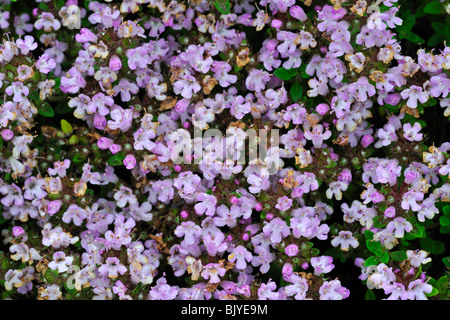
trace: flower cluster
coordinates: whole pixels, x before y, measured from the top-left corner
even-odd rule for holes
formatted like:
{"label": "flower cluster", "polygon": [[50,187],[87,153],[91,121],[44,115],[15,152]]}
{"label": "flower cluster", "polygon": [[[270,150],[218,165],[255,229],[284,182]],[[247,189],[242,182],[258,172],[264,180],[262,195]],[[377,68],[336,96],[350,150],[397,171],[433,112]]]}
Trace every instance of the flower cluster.
{"label": "flower cluster", "polygon": [[[0,2],[0,27],[4,34],[0,49],[0,205],[2,233],[0,260],[3,298],[63,299],[210,300],[340,300],[352,297],[352,283],[340,273],[338,266],[349,260],[354,268],[350,276],[362,283],[367,297],[409,300],[447,297],[449,258],[441,259],[446,247],[442,240],[450,231],[450,142],[443,141],[432,122],[423,120],[431,113],[445,120],[450,114],[450,47],[407,53],[395,30],[404,23],[397,0],[213,0],[126,0],[120,1],[36,0],[26,13],[15,1],[5,0]],[[246,153],[247,145],[266,140],[265,152],[256,159]],[[183,161],[177,162],[172,155],[183,152]]]}

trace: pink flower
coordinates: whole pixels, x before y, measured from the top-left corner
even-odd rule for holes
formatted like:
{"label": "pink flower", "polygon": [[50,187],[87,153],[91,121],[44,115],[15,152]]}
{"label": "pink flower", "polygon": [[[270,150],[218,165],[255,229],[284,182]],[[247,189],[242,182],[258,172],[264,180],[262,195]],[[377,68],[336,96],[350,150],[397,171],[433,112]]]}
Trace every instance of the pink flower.
{"label": "pink flower", "polygon": [[136,159],[133,154],[129,154],[124,158],[123,163],[124,164],[126,168],[130,170],[134,168],[136,164]]}

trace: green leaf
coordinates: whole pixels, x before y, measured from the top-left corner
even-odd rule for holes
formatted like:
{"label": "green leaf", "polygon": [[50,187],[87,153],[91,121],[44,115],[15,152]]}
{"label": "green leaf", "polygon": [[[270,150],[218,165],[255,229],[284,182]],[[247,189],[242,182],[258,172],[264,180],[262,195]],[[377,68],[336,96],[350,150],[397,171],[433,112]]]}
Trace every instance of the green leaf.
{"label": "green leaf", "polygon": [[414,43],[419,44],[424,44],[425,42],[425,40],[421,37],[418,35],[414,33],[410,32],[406,37],[407,40]]}
{"label": "green leaf", "polygon": [[448,257],[444,257],[442,260],[444,264],[447,268],[450,268],[450,256],[446,256]]}
{"label": "green leaf", "polygon": [[298,71],[295,69],[290,69],[288,70],[282,67],[280,67],[274,71],[274,75],[278,77],[279,79],[284,80],[289,80],[297,74],[298,74]]}
{"label": "green leaf", "polygon": [[83,162],[86,158],[88,156],[84,155],[82,155],[78,154],[74,156],[72,160],[74,163],[78,163]]}
{"label": "green leaf", "polygon": [[375,233],[369,230],[365,230],[364,233],[365,238],[368,240],[373,240],[374,234]]}
{"label": "green leaf", "polygon": [[390,252],[390,256],[392,260],[399,262],[407,260],[408,258],[405,250],[398,250],[400,251],[396,251]]}
{"label": "green leaf", "polygon": [[365,294],[365,295],[364,299],[367,300],[376,300],[376,299],[375,295],[373,291],[374,290],[368,289]]}
{"label": "green leaf", "polygon": [[443,13],[443,7],[440,1],[436,0],[427,4],[424,8],[424,12],[426,13],[433,14],[438,14]]}
{"label": "green leaf", "polygon": [[296,102],[301,99],[301,98],[303,95],[303,87],[300,82],[295,82],[292,86],[290,90],[290,94],[291,98],[294,102]]}
{"label": "green leaf", "polygon": [[416,21],[416,17],[413,15],[409,15],[403,22],[401,26],[399,27],[401,31],[402,31],[407,33],[411,31],[414,26]]}
{"label": "green leaf", "polygon": [[444,215],[439,218],[440,225],[446,227],[444,226],[449,226],[450,224],[450,215]]}
{"label": "green leaf", "polygon": [[379,258],[374,256],[371,256],[367,258],[364,263],[364,266],[368,267],[370,266],[377,265],[379,262]]}
{"label": "green leaf", "polygon": [[380,257],[380,261],[385,264],[389,262],[389,254],[390,253],[386,252]]}
{"label": "green leaf", "polygon": [[384,255],[383,254],[383,250],[380,242],[379,241],[367,240],[366,242],[366,246],[368,250],[378,256]]}
{"label": "green leaf", "polygon": [[229,0],[214,0],[214,5],[219,12],[225,15],[229,14],[230,12],[230,4]]}
{"label": "green leaf", "polygon": [[389,104],[385,104],[384,107],[385,109],[391,113],[396,113],[400,110],[400,106],[399,105],[395,106]]}
{"label": "green leaf", "polygon": [[448,226],[441,226],[440,229],[440,233],[445,234],[450,233],[450,225]]}
{"label": "green leaf", "polygon": [[73,131],[73,128],[71,124],[66,120],[65,119],[61,119],[61,129],[66,135],[70,135]]}
{"label": "green leaf", "polygon": [[437,104],[437,100],[436,99],[431,97],[432,98],[430,98],[422,105],[425,107],[435,106]]}
{"label": "green leaf", "polygon": [[116,154],[111,156],[107,161],[111,166],[119,166],[123,164],[123,161],[125,157],[125,152],[123,151],[121,151]]}
{"label": "green leaf", "polygon": [[439,294],[439,290],[436,288],[434,286],[431,292],[432,293],[426,294],[424,294],[428,297],[434,296],[438,294]]}
{"label": "green leaf", "polygon": [[55,113],[53,109],[50,105],[49,103],[45,102],[38,107],[37,106],[38,111],[38,115],[39,114],[46,117],[52,117],[56,114]]}

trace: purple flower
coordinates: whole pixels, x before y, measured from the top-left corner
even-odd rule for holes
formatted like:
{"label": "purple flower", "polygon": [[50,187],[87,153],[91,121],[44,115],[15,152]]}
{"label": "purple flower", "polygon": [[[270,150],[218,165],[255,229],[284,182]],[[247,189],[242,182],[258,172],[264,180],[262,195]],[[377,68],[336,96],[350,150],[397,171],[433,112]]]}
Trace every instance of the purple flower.
{"label": "purple flower", "polygon": [[421,87],[414,85],[407,89],[404,89],[401,93],[401,97],[406,100],[407,99],[406,105],[411,108],[416,108],[417,106],[417,100],[421,103],[425,103],[428,99],[429,97],[428,92],[424,91]]}
{"label": "purple flower", "polygon": [[304,21],[308,19],[303,9],[299,6],[296,5],[289,8],[289,12],[292,17],[303,22]]}
{"label": "purple flower", "polygon": [[239,270],[244,270],[247,266],[247,262],[250,262],[252,259],[252,255],[245,247],[241,246],[237,246],[232,252],[232,253],[228,255],[228,261],[235,263],[235,267]]}
{"label": "purple flower", "polygon": [[337,247],[339,246],[342,251],[348,251],[350,246],[354,248],[358,248],[359,244],[358,240],[354,237],[351,231],[340,231],[338,235],[332,239],[331,243],[333,247]]}
{"label": "purple flower", "polygon": [[58,270],[59,273],[62,273],[68,270],[68,266],[72,265],[73,259],[73,257],[69,256],[70,257],[66,257],[65,253],[61,251],[58,251],[53,254],[53,261],[51,261],[48,265],[50,269],[54,270]]}
{"label": "purple flower", "polygon": [[404,210],[408,210],[410,209],[414,211],[418,211],[422,208],[421,207],[417,202],[417,201],[421,201],[425,198],[423,193],[418,191],[411,190],[402,195],[402,199],[401,206]]}
{"label": "purple flower", "polygon": [[84,219],[86,219],[87,215],[86,211],[75,204],[71,204],[68,208],[64,214],[62,218],[62,221],[68,224],[72,221],[76,226],[80,226],[82,223]]}
{"label": "purple flower", "polygon": [[404,124],[403,127],[404,135],[403,133],[404,138],[408,140],[409,141],[421,141],[423,137],[423,134],[418,132],[421,130],[421,126],[419,122],[415,122],[413,127],[410,123],[408,123]]}
{"label": "purple flower", "polygon": [[322,285],[319,290],[320,296],[320,300],[341,300],[347,298],[350,294],[349,290],[342,286],[339,280],[333,280],[329,281],[325,281]]}
{"label": "purple flower", "polygon": [[202,231],[201,227],[195,224],[194,222],[190,221],[187,221],[183,222],[176,228],[174,232],[177,237],[181,237],[185,236],[182,242],[186,244],[187,245],[191,245],[197,242],[197,239],[202,235]]}
{"label": "purple flower", "polygon": [[292,273],[287,280],[288,281],[293,284],[291,284],[286,286],[285,289],[285,294],[288,296],[294,296],[295,301],[296,300],[303,300],[306,298],[306,294],[309,288],[308,282],[306,278],[301,277],[296,274]]}
{"label": "purple flower", "polygon": [[41,30],[42,29],[46,32],[50,32],[54,30],[58,30],[61,26],[61,23],[56,19],[55,18],[52,13],[48,12],[42,12],[41,16],[40,17],[34,24],[34,25],[37,30]]}
{"label": "purple flower", "polygon": [[135,204],[138,202],[136,197],[133,193],[132,189],[129,188],[124,186],[121,186],[119,190],[114,193],[114,198],[117,202],[116,203],[117,206],[121,208],[125,207],[128,204],[133,205],[131,204]]}
{"label": "purple flower", "polygon": [[220,283],[221,281],[219,277],[223,277],[226,273],[226,269],[217,263],[210,263],[206,265],[205,265],[201,275],[204,279],[209,280],[208,282],[212,284],[216,283]]}
{"label": "purple flower", "polygon": [[60,89],[65,93],[72,93],[72,94],[76,93],[81,89],[79,88],[84,88],[86,84],[86,82],[83,76],[77,68],[73,67],[65,74],[66,75],[61,77],[61,84]]}
{"label": "purple flower", "polygon": [[270,236],[270,241],[274,244],[280,243],[282,240],[282,238],[286,237],[290,234],[290,230],[285,221],[277,217],[278,218],[276,218],[269,222],[263,227],[263,231],[266,235]]}
{"label": "purple flower", "polygon": [[136,163],[136,160],[134,156],[135,155],[129,154],[124,158],[123,163],[127,169],[131,170],[135,167]]}
{"label": "purple flower", "polygon": [[65,159],[63,162],[59,161],[54,162],[54,168],[50,168],[48,169],[48,173],[53,176],[56,175],[57,175],[62,178],[64,178],[66,175],[66,170],[69,169],[71,162],[69,159]]}
{"label": "purple flower", "polygon": [[106,259],[106,263],[101,265],[98,269],[99,273],[103,276],[107,276],[109,278],[113,279],[117,278],[119,274],[121,275],[126,274],[124,273],[128,271],[127,269],[120,261],[117,257],[109,257]]}
{"label": "purple flower", "polygon": [[195,204],[194,208],[197,214],[200,215],[206,214],[208,216],[212,216],[215,214],[217,201],[216,197],[212,195],[209,195],[205,193],[201,193],[197,196],[196,200],[202,202]]}
{"label": "purple flower", "polygon": [[28,96],[29,92],[29,88],[26,86],[24,86],[22,82],[18,81],[14,82],[9,86],[5,89],[5,93],[9,95],[9,96],[14,95],[13,97],[13,101],[16,102],[22,102],[23,100],[23,96]]}
{"label": "purple flower", "polygon": [[290,244],[285,248],[285,252],[289,257],[293,257],[297,255],[298,253],[298,246],[295,244]]}
{"label": "purple flower", "polygon": [[194,77],[190,75],[186,75],[183,79],[177,80],[174,84],[173,89],[175,94],[181,94],[182,97],[187,99],[191,99],[193,94],[193,93],[197,93],[201,88],[200,84],[197,81]]}
{"label": "purple flower", "polygon": [[266,85],[270,80],[270,75],[268,72],[261,70],[255,69],[251,69],[253,70],[250,70],[246,79],[245,84],[248,90],[254,91],[256,92],[260,92],[265,89]]}
{"label": "purple flower", "polygon": [[23,55],[27,55],[30,51],[32,51],[36,49],[38,45],[35,41],[34,43],[34,37],[29,35],[27,35],[23,38],[25,39],[18,39],[16,42],[17,45],[20,49]]}
{"label": "purple flower", "polygon": [[311,265],[314,269],[314,274],[318,276],[319,276],[324,273],[328,273],[332,270],[334,269],[333,258],[329,256],[322,256],[318,257],[312,257],[311,260]]}
{"label": "purple flower", "polygon": [[242,216],[241,210],[239,206],[235,205],[232,205],[230,209],[225,205],[221,205],[217,208],[216,213],[217,211],[217,217],[214,217],[213,221],[216,226],[225,226],[225,225],[231,228],[235,227],[237,224],[237,219]]}
{"label": "purple flower", "polygon": [[274,207],[281,211],[287,211],[292,205],[293,200],[286,196],[282,196],[284,197],[279,198],[277,203]]}

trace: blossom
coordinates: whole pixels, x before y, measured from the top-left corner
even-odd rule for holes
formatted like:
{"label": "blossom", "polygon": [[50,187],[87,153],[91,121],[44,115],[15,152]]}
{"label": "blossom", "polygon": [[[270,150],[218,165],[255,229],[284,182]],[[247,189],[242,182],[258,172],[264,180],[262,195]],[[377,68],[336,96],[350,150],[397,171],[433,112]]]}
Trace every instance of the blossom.
{"label": "blossom", "polygon": [[340,231],[338,235],[332,239],[331,243],[334,247],[338,247],[339,246],[342,251],[348,251],[350,247],[356,248],[359,246],[359,242],[353,235],[351,231]]}
{"label": "blossom", "polygon": [[318,257],[312,257],[311,260],[311,265],[314,269],[314,273],[315,275],[319,275],[323,273],[328,273],[335,268],[335,265],[331,262],[333,262],[333,258],[329,256],[322,256]]}
{"label": "blossom", "polygon": [[205,264],[204,269],[201,273],[201,275],[204,279],[208,280],[209,278],[209,283],[218,283],[221,281],[219,277],[223,277],[226,273],[226,269],[217,263],[210,263],[206,265]]}
{"label": "blossom", "polygon": [[247,262],[250,262],[252,259],[252,254],[244,247],[240,245],[235,248],[234,249],[231,254],[228,255],[228,261],[235,263],[235,267],[240,270],[244,270],[247,266]]}
{"label": "blossom", "polygon": [[113,279],[117,278],[119,274],[122,275],[129,270],[127,270],[127,269],[120,261],[117,257],[108,257],[105,262],[105,263],[101,265],[98,269],[99,273],[104,276],[106,276],[109,278]]}
{"label": "blossom", "polygon": [[406,105],[411,108],[416,108],[417,106],[417,101],[421,102],[419,103],[424,103],[428,100],[429,96],[427,92],[422,89],[421,87],[414,85],[413,84],[410,88],[406,89],[404,89],[401,93],[401,97],[406,100],[407,99]]}
{"label": "blossom", "polygon": [[62,273],[68,270],[68,266],[70,266],[71,265],[73,261],[73,257],[69,256],[70,257],[66,257],[65,253],[61,251],[58,251],[53,254],[53,259],[48,265],[50,269],[55,270],[57,269],[59,273]]}

